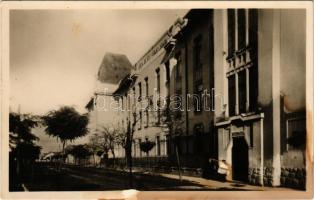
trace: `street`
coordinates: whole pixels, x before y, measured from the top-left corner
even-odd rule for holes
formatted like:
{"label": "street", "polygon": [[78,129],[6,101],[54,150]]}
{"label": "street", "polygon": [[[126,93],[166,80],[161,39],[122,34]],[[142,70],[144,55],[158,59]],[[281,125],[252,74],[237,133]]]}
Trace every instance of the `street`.
{"label": "street", "polygon": [[[39,165],[37,164],[34,169],[33,178],[28,182],[23,183],[26,190],[33,191],[92,191],[115,190],[122,190],[129,189],[129,177],[127,172],[119,171],[108,169],[91,167],[71,166],[70,165],[62,166],[62,170],[58,171],[55,167],[46,165]],[[254,186],[238,183],[222,182],[195,177],[191,177],[183,176],[182,181],[179,180],[178,175],[170,174],[155,174],[139,172],[133,172],[133,188],[143,191],[180,190],[248,190],[252,191],[265,190],[288,190],[283,188],[273,188]]]}

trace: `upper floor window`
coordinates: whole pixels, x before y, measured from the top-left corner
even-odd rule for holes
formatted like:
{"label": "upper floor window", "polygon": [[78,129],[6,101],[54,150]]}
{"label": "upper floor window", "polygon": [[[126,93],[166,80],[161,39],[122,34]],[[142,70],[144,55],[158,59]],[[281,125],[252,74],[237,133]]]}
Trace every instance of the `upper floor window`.
{"label": "upper floor window", "polygon": [[182,112],[180,106],[181,105],[183,104],[182,99],[182,91],[181,89],[177,89],[176,93],[177,97],[175,100],[175,102],[174,106],[176,107],[174,115],[175,119],[181,119],[182,115]]}
{"label": "upper floor window", "polygon": [[202,68],[201,56],[202,42],[202,36],[200,35],[198,36],[194,39],[193,53],[194,53],[193,59],[194,69],[198,69]]}
{"label": "upper floor window", "polygon": [[160,70],[158,67],[156,70],[156,81],[157,87],[156,90],[157,88],[157,93],[160,94]]}
{"label": "upper floor window", "polygon": [[146,94],[145,94],[147,98],[149,95],[149,90],[148,77],[147,77],[143,80],[145,80],[145,84]]}
{"label": "upper floor window", "polygon": [[193,76],[193,84],[194,94],[193,94],[195,98],[194,99],[194,111],[197,112],[201,112],[203,108],[202,98],[203,86],[203,79],[202,62],[201,58],[202,42],[202,36],[200,35],[194,39],[194,43],[193,52],[194,54],[193,59],[194,63]]}
{"label": "upper floor window", "polygon": [[136,103],[136,94],[135,87],[133,87],[132,90],[132,95],[133,101],[132,99],[133,103],[132,106],[134,107]]}
{"label": "upper floor window", "polygon": [[237,21],[238,27],[237,29],[238,33],[238,50],[244,49],[246,46],[246,14],[245,9],[238,9],[237,12]]}
{"label": "upper floor window", "polygon": [[138,129],[141,129],[142,125],[142,120],[143,122],[142,117],[142,111],[139,111],[139,124]]}
{"label": "upper floor window", "polygon": [[247,71],[243,70],[238,73],[238,81],[239,99],[239,113],[245,113],[246,111],[247,100],[246,83],[246,72]]}
{"label": "upper floor window", "polygon": [[182,63],[181,58],[181,52],[178,52],[175,56],[175,58],[177,61],[175,68],[176,75],[176,79],[179,80],[181,79],[182,75],[182,70],[181,61]]}
{"label": "upper floor window", "polygon": [[141,102],[142,98],[142,86],[141,82],[138,83],[139,91],[139,99]]}
{"label": "upper floor window", "polygon": [[235,10],[233,9],[228,9],[227,13],[228,27],[228,57],[233,55],[233,54],[235,50]]}
{"label": "upper floor window", "polygon": [[121,100],[121,105],[123,111],[124,109],[124,99],[122,95]]}
{"label": "upper floor window", "polygon": [[194,85],[194,92],[193,97],[194,95],[193,101],[194,107],[194,111],[197,115],[197,113],[201,113],[203,110],[203,106],[204,106],[203,102],[203,98],[202,96],[204,88],[203,87],[203,83],[201,82],[196,82]]}
{"label": "upper floor window", "polygon": [[160,156],[161,154],[161,145],[160,136],[157,136],[156,139],[156,146],[157,150],[156,148],[157,153],[157,156]]}
{"label": "upper floor window", "polygon": [[169,84],[170,78],[170,69],[169,62],[168,60],[165,64],[166,72],[166,80],[167,84]]}
{"label": "upper floor window", "polygon": [[[247,10],[243,9],[229,9],[227,13],[228,15],[228,55],[227,60],[231,56],[236,55],[235,59],[240,59],[241,62],[233,62],[232,67],[228,72],[227,79],[228,77],[229,111],[229,115],[231,116],[247,112],[256,110],[257,106],[258,88],[258,81],[256,81],[258,77],[257,46],[257,24],[258,26],[257,10],[251,9]],[[234,54],[237,49],[239,54]],[[246,48],[248,44],[250,48]],[[245,51],[245,53],[241,53]]]}
{"label": "upper floor window", "polygon": [[235,115],[235,111],[236,105],[235,106],[236,96],[235,79],[235,75],[232,75],[228,77],[228,96],[229,112],[229,116],[233,116]]}

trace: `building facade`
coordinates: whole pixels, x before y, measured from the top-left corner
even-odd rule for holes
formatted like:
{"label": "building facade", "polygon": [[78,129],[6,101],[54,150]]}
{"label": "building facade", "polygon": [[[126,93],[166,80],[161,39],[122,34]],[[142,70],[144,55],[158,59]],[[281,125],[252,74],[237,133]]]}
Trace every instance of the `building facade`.
{"label": "building facade", "polygon": [[[229,165],[232,179],[260,185],[284,186],[305,188],[305,138],[306,134],[305,117],[305,30],[306,10],[247,9],[203,9],[201,10],[190,10],[182,20],[178,20],[152,47],[135,65],[135,69],[121,81],[115,94],[119,95],[119,102],[123,109],[128,108],[127,112],[121,112],[120,124],[126,129],[129,121],[136,125],[132,152],[135,162],[146,158],[139,148],[142,141],[151,141],[156,144],[148,154],[155,166],[177,166],[178,158],[183,171],[190,168],[205,170],[208,166],[208,160],[213,159],[224,162]],[[141,104],[158,106],[165,103],[180,108],[170,112],[168,121],[163,121],[163,114],[160,110],[146,111]],[[172,123],[169,127],[169,118]]]}
{"label": "building facade", "polygon": [[[128,125],[134,126],[133,134],[132,153],[133,162],[135,166],[142,166],[149,158],[151,165],[164,165],[168,162],[169,148],[170,144],[168,128],[164,126],[164,121],[165,117],[162,111],[167,103],[167,99],[170,94],[170,83],[171,71],[175,64],[174,60],[170,60],[170,56],[174,45],[174,37],[183,26],[185,26],[185,21],[178,20],[173,24],[145,54],[135,65],[134,70],[122,80],[114,95],[118,102],[119,106],[122,110],[119,114],[121,117],[117,125],[127,131]],[[155,143],[153,147],[148,153],[144,153],[140,148],[140,144],[147,141]],[[117,146],[117,152],[121,151],[122,146]],[[118,155],[123,157],[123,153]]]}
{"label": "building facade", "polygon": [[[303,188],[305,184],[305,137],[306,133],[305,116],[305,10],[271,10],[237,9],[235,10],[217,10],[214,16],[215,70],[215,90],[217,95],[224,97],[222,107],[215,107],[216,124],[215,124],[218,138],[218,160],[224,160],[232,166],[232,179],[246,181],[254,184],[278,186],[283,185]],[[300,145],[294,145],[294,141],[299,141]]]}

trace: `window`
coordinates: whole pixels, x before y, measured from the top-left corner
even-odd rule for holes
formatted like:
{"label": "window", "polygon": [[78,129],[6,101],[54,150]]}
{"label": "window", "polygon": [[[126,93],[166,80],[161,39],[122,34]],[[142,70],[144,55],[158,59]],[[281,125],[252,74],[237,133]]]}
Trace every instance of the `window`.
{"label": "window", "polygon": [[247,97],[246,90],[246,72],[247,71],[243,70],[238,73],[238,82],[239,86],[238,84],[239,92],[239,111],[240,115],[241,113],[245,113],[246,111],[246,95]]}
{"label": "window", "polygon": [[132,99],[133,97],[133,107],[134,107],[136,102],[135,99],[136,101],[136,96],[135,87],[132,88],[133,92],[132,95],[133,95]]}
{"label": "window", "polygon": [[[231,8],[228,12],[228,55],[227,60],[232,56],[233,56],[236,49],[239,50],[238,54],[236,55],[236,59],[241,59],[245,62],[244,65],[246,68],[245,70],[241,69],[243,67],[243,63],[235,62],[233,63],[234,69],[230,69],[229,73],[233,74],[228,77],[229,107],[229,115],[231,116],[235,115],[238,110],[240,114],[250,111],[255,111],[257,107],[258,86],[258,82],[256,81],[258,77],[257,46],[257,21],[257,10],[253,9],[249,9],[247,13],[245,9],[231,10]],[[237,42],[235,42],[236,34],[237,32]],[[245,56],[249,55],[250,60]],[[249,44],[250,48],[245,47]],[[237,75],[237,83],[235,78]],[[236,95],[236,90],[238,91],[237,96]],[[235,18],[238,20],[235,23]],[[248,44],[247,43],[247,35],[248,37]],[[236,48],[235,43],[238,43]],[[247,78],[249,83],[247,85]]]}
{"label": "window", "polygon": [[142,111],[139,111],[139,121],[140,121],[138,129],[140,130],[142,126]]}
{"label": "window", "polygon": [[128,94],[126,92],[125,96],[126,100],[126,107],[129,112],[130,109],[130,98]]}
{"label": "window", "polygon": [[145,111],[146,119],[146,127],[150,126],[149,125],[149,111],[147,110]]}
{"label": "window", "polygon": [[239,9],[238,8],[237,13],[238,31],[238,50],[240,50],[246,47],[246,18],[245,9]]}
{"label": "window", "polygon": [[200,82],[194,85],[194,96],[193,100],[194,106],[194,111],[197,115],[197,113],[201,113],[203,109],[203,100],[202,96],[203,90],[203,84]]}
{"label": "window", "polygon": [[194,65],[193,76],[194,96],[195,94],[194,103],[194,111],[197,113],[201,112],[203,108],[202,100],[203,84],[202,75],[203,77],[202,68],[201,56],[202,42],[202,36],[200,35],[194,39],[194,43],[193,52],[194,53],[193,60]]}
{"label": "window", "polygon": [[235,75],[232,75],[228,77],[228,95],[229,111],[229,116],[234,116],[235,114],[235,101],[236,97],[235,90],[236,89],[235,86]]}
{"label": "window", "polygon": [[161,115],[160,110],[160,70],[158,67],[156,70],[157,88],[158,98],[157,103],[156,107],[157,105],[157,122],[155,123],[160,124],[160,116],[161,118],[160,113]]}
{"label": "window", "polygon": [[145,81],[146,97],[148,98],[149,96],[149,88],[148,81],[148,77],[147,77],[144,79]]}
{"label": "window", "polygon": [[133,125],[135,129],[136,121],[136,113],[133,113]]}
{"label": "window", "polygon": [[138,100],[141,101],[142,99],[142,86],[141,82],[138,83],[139,89],[139,96]]}
{"label": "window", "polygon": [[256,9],[250,9],[249,12],[249,44],[252,50],[251,49],[250,55],[252,60],[253,66],[249,68],[249,111],[255,111],[257,108],[258,86],[258,81],[256,81],[258,76],[258,72],[257,51],[257,30],[258,26],[257,15],[258,14]]}
{"label": "window", "polygon": [[176,79],[179,80],[181,80],[182,75],[182,71],[180,70],[182,70],[181,63],[182,62],[181,59],[181,52],[178,52],[175,56],[175,58],[177,61],[175,68],[176,75]]}
{"label": "window", "polygon": [[137,147],[135,140],[133,140],[133,156],[136,157],[136,152],[137,148],[136,145]]}
{"label": "window", "polygon": [[174,104],[176,108],[174,115],[175,119],[181,119],[182,115],[182,112],[180,107],[179,109],[180,104],[181,106],[183,102],[182,101],[182,90],[180,89],[179,88],[176,92],[177,98],[175,100],[176,104]]}
{"label": "window", "polygon": [[235,50],[235,10],[233,9],[228,9],[227,13],[228,21],[228,57],[231,57],[233,54]]}
{"label": "window", "polygon": [[[147,103],[148,107],[150,103],[149,92],[148,77],[147,77],[143,80],[145,80],[145,87],[146,93],[145,91],[146,99],[146,100],[148,104]],[[146,126],[144,127],[148,127],[149,125],[149,112],[147,108],[145,111],[146,121]]]}
{"label": "window", "polygon": [[157,156],[160,156],[161,154],[161,147],[160,136],[157,136],[156,139],[157,154]]}
{"label": "window", "polygon": [[305,148],[306,138],[306,119],[302,117],[296,117],[287,120],[287,150],[296,149],[300,149]]}
{"label": "window", "polygon": [[165,64],[166,72],[166,80],[167,84],[169,84],[170,78],[170,71],[169,62],[168,60]]}
{"label": "window", "polygon": [[140,145],[142,141],[143,140],[139,139],[138,140],[139,146],[138,144],[139,150],[139,156],[142,157],[142,151],[140,149]]}
{"label": "window", "polygon": [[124,99],[122,95],[121,99],[122,103],[121,101],[122,105],[121,108],[122,106],[122,111],[124,111]]}
{"label": "window", "polygon": [[158,67],[156,70],[156,77],[157,89],[156,87],[158,95],[160,94],[160,70]]}
{"label": "window", "polygon": [[194,39],[193,53],[194,53],[193,59],[194,69],[195,70],[200,70],[202,68],[201,57],[202,40],[202,36],[200,35],[198,36]]}
{"label": "window", "polygon": [[257,49],[257,35],[258,21],[257,10],[255,9],[249,9],[249,26],[248,24],[249,32],[249,44],[252,48],[253,49]]}

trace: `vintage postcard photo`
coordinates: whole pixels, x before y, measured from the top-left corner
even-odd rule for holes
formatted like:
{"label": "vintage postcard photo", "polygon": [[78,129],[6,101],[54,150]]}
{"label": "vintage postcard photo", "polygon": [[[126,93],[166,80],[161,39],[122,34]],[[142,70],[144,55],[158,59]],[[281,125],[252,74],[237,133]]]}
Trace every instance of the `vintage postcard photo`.
{"label": "vintage postcard photo", "polygon": [[[111,7],[101,2],[86,9],[78,3],[68,4],[49,3],[28,5],[8,2],[2,7],[2,108],[1,112],[2,144],[2,193],[9,197],[29,198],[41,191],[41,198],[70,198],[72,194],[80,194],[79,198],[89,198],[88,194],[100,192],[111,192],[125,199],[129,190],[135,199],[150,192],[155,199],[169,195],[173,198],[195,197],[200,194],[204,197],[235,198],[247,195],[277,198],[312,197],[312,164],[313,52],[312,12],[313,6],[310,2],[287,2],[275,6],[264,4],[210,3],[202,2],[185,4],[161,2],[121,3]],[[60,192],[66,192],[63,197]]]}

